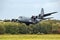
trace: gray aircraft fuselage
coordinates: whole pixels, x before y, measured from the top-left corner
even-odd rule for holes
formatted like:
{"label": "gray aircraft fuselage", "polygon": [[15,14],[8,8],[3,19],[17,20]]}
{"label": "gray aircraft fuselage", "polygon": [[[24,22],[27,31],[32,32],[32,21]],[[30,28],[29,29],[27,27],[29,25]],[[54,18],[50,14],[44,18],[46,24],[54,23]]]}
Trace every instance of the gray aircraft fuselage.
{"label": "gray aircraft fuselage", "polygon": [[34,20],[33,19],[21,16],[18,18],[18,20],[19,22],[24,23],[28,25],[29,24],[33,24],[37,23],[42,19],[38,19]]}
{"label": "gray aircraft fuselage", "polygon": [[52,14],[56,13],[58,12],[53,12],[45,14],[44,13],[44,9],[42,7],[41,12],[42,13],[37,16],[33,16],[29,18],[28,17],[20,16],[18,17],[17,21],[21,23],[24,23],[28,25],[31,24],[35,24],[41,21],[42,20],[48,19],[50,18],[45,18],[43,17],[50,16]]}

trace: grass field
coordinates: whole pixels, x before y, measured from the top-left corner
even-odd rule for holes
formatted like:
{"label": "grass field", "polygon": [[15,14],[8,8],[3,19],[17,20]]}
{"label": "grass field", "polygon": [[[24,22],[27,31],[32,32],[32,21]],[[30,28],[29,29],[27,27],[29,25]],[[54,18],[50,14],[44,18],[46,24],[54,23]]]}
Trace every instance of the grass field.
{"label": "grass field", "polygon": [[49,34],[47,35],[0,35],[0,40],[60,40],[60,34]]}

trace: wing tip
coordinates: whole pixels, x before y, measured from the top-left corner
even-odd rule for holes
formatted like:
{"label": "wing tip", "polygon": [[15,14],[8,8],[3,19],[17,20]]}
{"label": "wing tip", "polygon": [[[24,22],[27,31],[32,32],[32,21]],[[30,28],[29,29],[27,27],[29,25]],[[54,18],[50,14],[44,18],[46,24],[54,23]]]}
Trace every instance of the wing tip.
{"label": "wing tip", "polygon": [[55,13],[59,13],[57,12],[52,12]]}

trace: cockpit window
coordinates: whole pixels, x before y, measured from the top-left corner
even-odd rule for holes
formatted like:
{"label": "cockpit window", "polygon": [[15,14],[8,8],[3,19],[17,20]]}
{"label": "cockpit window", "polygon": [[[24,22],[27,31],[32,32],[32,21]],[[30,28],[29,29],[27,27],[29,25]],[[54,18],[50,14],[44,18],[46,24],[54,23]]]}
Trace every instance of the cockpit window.
{"label": "cockpit window", "polygon": [[21,16],[20,18],[22,18]]}
{"label": "cockpit window", "polygon": [[22,18],[22,16],[18,17],[21,18]]}
{"label": "cockpit window", "polygon": [[21,16],[17,18],[22,18],[22,16]]}

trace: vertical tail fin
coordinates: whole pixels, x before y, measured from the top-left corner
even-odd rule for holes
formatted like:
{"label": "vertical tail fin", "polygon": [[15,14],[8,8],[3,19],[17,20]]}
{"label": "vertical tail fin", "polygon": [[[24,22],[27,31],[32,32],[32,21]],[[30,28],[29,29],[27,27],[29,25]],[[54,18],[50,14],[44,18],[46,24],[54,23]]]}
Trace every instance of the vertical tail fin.
{"label": "vertical tail fin", "polygon": [[44,13],[44,9],[42,7],[41,12],[41,17],[43,17]]}
{"label": "vertical tail fin", "polygon": [[41,14],[39,14],[39,19],[43,19],[44,13],[44,9],[42,7],[41,12]]}

